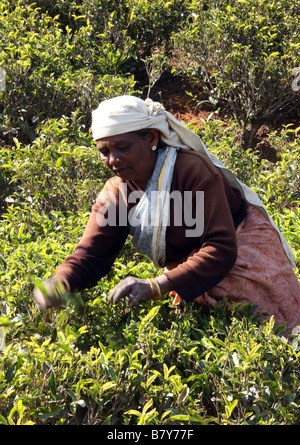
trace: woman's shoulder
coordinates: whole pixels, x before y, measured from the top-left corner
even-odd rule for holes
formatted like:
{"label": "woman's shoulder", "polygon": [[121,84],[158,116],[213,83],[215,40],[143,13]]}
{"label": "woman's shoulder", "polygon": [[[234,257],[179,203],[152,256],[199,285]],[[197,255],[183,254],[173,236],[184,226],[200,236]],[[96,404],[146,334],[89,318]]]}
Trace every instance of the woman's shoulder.
{"label": "woman's shoulder", "polygon": [[192,150],[182,149],[178,150],[177,158],[175,168],[182,175],[186,174],[191,175],[196,174],[198,178],[200,173],[201,176],[215,176],[219,174],[218,168],[214,165],[212,161],[205,155],[201,153]]}

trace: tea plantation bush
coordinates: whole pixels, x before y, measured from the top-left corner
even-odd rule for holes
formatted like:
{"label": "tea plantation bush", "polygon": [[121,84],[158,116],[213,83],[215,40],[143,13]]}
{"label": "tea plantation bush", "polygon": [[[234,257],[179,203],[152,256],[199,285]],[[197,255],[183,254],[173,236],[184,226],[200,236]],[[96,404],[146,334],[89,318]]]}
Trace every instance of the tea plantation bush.
{"label": "tea plantation bush", "polygon": [[[6,71],[6,91],[0,91],[1,116],[0,166],[0,423],[6,425],[40,424],[59,425],[91,424],[112,425],[266,425],[299,424],[300,337],[284,338],[281,328],[274,329],[273,320],[262,322],[250,306],[235,306],[229,314],[226,301],[204,312],[195,305],[173,307],[171,301],[144,302],[132,310],[124,302],[116,306],[107,306],[107,293],[128,274],[146,278],[160,273],[148,259],[136,253],[129,238],[109,274],[93,289],[73,295],[62,309],[44,313],[38,310],[32,299],[33,281],[51,276],[66,255],[73,251],[85,227],[93,201],[110,174],[100,161],[89,131],[90,109],[102,99],[125,93],[143,94],[135,74],[155,51],[167,57],[172,69],[175,34],[179,45],[187,26],[194,26],[193,15],[196,7],[202,6],[203,13],[216,14],[216,24],[225,11],[235,13],[241,26],[244,20],[232,2],[185,2],[129,1],[120,2],[92,1],[51,2],[43,0],[30,4],[22,0],[3,1],[0,6],[0,64]],[[299,127],[288,123],[268,132],[268,141],[277,152],[277,163],[261,159],[259,152],[241,148],[242,130],[237,120],[206,119],[199,127],[191,126],[214,152],[245,182],[257,191],[294,251],[298,267],[300,263],[299,161],[300,157]],[[249,5],[245,2],[239,2],[246,9]],[[254,23],[251,33],[255,41]]]}
{"label": "tea plantation bush", "polygon": [[132,92],[135,83],[130,75],[120,74],[121,68],[126,61],[129,51],[121,51],[85,17],[85,23],[73,30],[67,25],[63,27],[59,20],[59,14],[53,17],[41,12],[37,5],[20,0],[15,2],[3,1],[0,7],[0,65],[5,68],[7,76],[7,87],[0,101],[3,110],[4,132],[14,136],[30,139],[35,139],[34,129],[36,122],[65,115],[69,115],[77,108],[84,116],[105,97]]}
{"label": "tea plantation bush", "polygon": [[188,72],[206,93],[206,101],[216,108],[222,103],[239,123],[243,130],[243,136],[246,146],[253,144],[257,130],[265,123],[279,122],[286,116],[300,118],[299,110],[300,104],[299,94],[291,88],[293,81],[293,71],[299,64],[300,47],[299,26],[299,3],[295,1],[239,1],[217,2],[213,0],[205,2],[205,9],[202,2],[191,2],[191,16],[186,25],[181,31],[174,34],[174,39],[179,68],[184,72]]}

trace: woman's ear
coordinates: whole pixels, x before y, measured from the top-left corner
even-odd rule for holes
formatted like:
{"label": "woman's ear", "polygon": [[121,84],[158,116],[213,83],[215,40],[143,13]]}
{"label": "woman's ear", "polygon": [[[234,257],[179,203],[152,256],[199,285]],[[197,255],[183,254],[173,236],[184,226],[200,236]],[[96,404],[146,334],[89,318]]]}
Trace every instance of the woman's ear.
{"label": "woman's ear", "polygon": [[148,136],[149,143],[151,147],[153,146],[157,146],[159,142],[159,134],[158,130],[154,129],[150,129]]}

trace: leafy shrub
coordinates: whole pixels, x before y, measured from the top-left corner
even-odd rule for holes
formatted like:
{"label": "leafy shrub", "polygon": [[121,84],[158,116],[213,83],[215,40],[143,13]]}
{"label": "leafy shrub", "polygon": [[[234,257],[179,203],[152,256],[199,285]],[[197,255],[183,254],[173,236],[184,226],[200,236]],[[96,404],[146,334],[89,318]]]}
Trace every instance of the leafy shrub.
{"label": "leafy shrub", "polygon": [[[48,211],[52,210],[61,212],[70,211],[76,211],[85,207],[90,208],[91,204],[103,186],[104,181],[111,175],[103,166],[91,136],[86,129],[77,113],[73,113],[70,118],[63,117],[58,120],[50,118],[45,125],[37,129],[37,138],[30,144],[24,146],[16,138],[14,148],[6,152],[6,163],[2,163],[2,169],[5,169],[5,174],[10,176],[10,181],[15,187],[14,193],[10,195],[9,201],[21,204],[25,202],[39,211]],[[39,162],[36,162],[38,156]]]}
{"label": "leafy shrub", "polygon": [[[2,363],[1,399],[6,402],[1,409],[1,422],[5,424],[81,423],[158,425],[171,424],[268,424],[297,423],[299,419],[299,376],[297,370],[299,363],[298,342],[291,344],[286,340],[275,336],[272,332],[272,324],[266,324],[259,329],[249,318],[240,320],[233,318],[225,324],[226,316],[222,307],[216,308],[211,312],[210,321],[200,318],[200,329],[198,309],[190,311],[177,320],[165,304],[129,312],[117,310],[109,311],[99,296],[90,308],[85,308],[85,316],[77,317],[77,324],[70,312],[63,311],[31,327],[31,337],[11,341],[4,351]],[[89,319],[92,310],[97,316],[98,331],[82,322]],[[21,320],[12,319],[6,328],[20,331]],[[87,337],[94,338],[96,344],[84,350],[84,341]],[[170,322],[167,330],[164,324],[167,316]],[[107,325],[108,313],[111,321]]]}
{"label": "leafy shrub", "polygon": [[33,141],[35,137],[34,129],[38,121],[69,115],[78,108],[83,115],[88,115],[86,122],[89,122],[89,114],[91,109],[96,107],[101,100],[115,95],[133,92],[135,82],[131,76],[119,75],[122,65],[126,59],[126,52],[122,53],[111,44],[99,30],[95,29],[87,18],[85,24],[73,31],[67,26],[63,29],[57,17],[52,17],[40,13],[38,8],[33,4],[29,5],[25,2],[18,0],[12,9],[7,1],[2,2],[0,12],[0,54],[1,66],[5,69],[7,77],[6,91],[0,93],[0,104],[4,111],[4,132]]}
{"label": "leafy shrub", "polygon": [[[63,308],[42,314],[33,304],[32,295],[34,279],[50,277],[66,256],[73,251],[83,232],[95,197],[109,174],[100,161],[90,134],[85,112],[95,101],[127,91],[132,92],[135,80],[126,74],[134,58],[144,57],[150,63],[168,41],[167,25],[174,18],[171,29],[176,33],[189,12],[201,11],[223,18],[221,12],[233,10],[233,3],[157,2],[58,1],[38,0],[34,5],[20,0],[4,1],[1,5],[0,32],[1,64],[7,71],[7,91],[0,93],[0,102],[5,109],[4,130],[15,137],[0,148],[1,219],[0,224],[0,423],[8,425],[25,424],[190,425],[299,424],[299,370],[300,350],[299,335],[288,340],[282,336],[281,328],[275,329],[272,322],[261,322],[250,306],[236,306],[230,314],[226,302],[205,311],[194,305],[173,307],[170,301],[146,302],[131,310],[125,301],[116,306],[107,305],[107,295],[118,282],[130,274],[145,278],[160,273],[149,260],[136,253],[129,238],[109,274],[94,288],[74,295]],[[237,121],[224,122],[209,118],[200,128],[194,128],[213,152],[245,182],[257,191],[289,241],[300,265],[299,214],[299,130],[289,125],[276,132],[271,130],[267,137],[279,155],[276,163],[261,160],[258,153],[239,149],[240,128]],[[196,23],[190,16],[189,22],[193,27]],[[148,48],[144,40],[150,38]]]}
{"label": "leafy shrub", "polygon": [[96,107],[101,100],[114,96],[134,92],[136,81],[130,72],[136,72],[137,67],[144,69],[142,60],[157,48],[168,48],[172,30],[178,29],[188,13],[186,3],[177,0],[156,2],[146,0],[142,2],[108,2],[104,0],[66,2],[62,0],[54,3],[46,0],[39,0],[31,4],[23,0],[5,1],[1,3],[0,16],[0,67],[5,68],[7,79],[7,87],[5,92],[0,92],[0,108],[4,115],[2,135],[12,135],[28,141],[35,138],[35,128],[37,123],[49,118],[56,118],[67,115],[78,109],[86,118],[86,123],[90,123],[90,110]]}
{"label": "leafy shrub", "polygon": [[191,15],[184,30],[174,34],[178,65],[182,71],[195,79],[207,95],[207,100],[214,106],[226,105],[230,113],[239,123],[243,130],[243,136],[246,148],[252,145],[257,131],[261,124],[279,122],[286,116],[299,116],[299,94],[292,87],[293,78],[292,71],[299,64],[299,38],[298,27],[299,7],[296,2],[256,1],[252,2],[242,1],[217,2],[213,1],[206,2],[206,7],[197,1],[191,5]]}
{"label": "leafy shrub", "polygon": [[61,0],[54,3],[48,0],[37,0],[36,3],[44,13],[46,13],[52,17],[59,15],[59,20],[64,26],[68,26],[73,30],[77,29],[85,23],[87,18],[94,28],[101,32],[108,38],[110,43],[123,51],[127,49],[128,45],[132,48],[131,56],[135,58],[149,56],[153,49],[164,46],[169,44],[172,32],[177,30],[182,24],[189,13],[189,2],[176,0],[167,1],[147,0],[138,1],[130,0],[121,1],[95,0],[89,1],[85,0],[81,1],[75,0],[68,2]]}
{"label": "leafy shrub", "polygon": [[[125,302],[113,307],[107,305],[107,293],[121,280],[130,274],[145,278],[159,273],[152,264],[133,250],[129,239],[109,274],[100,281],[97,287],[74,295],[69,304],[59,310],[43,314],[34,306],[32,299],[33,277],[48,278],[79,241],[89,215],[88,200],[93,200],[93,192],[106,176],[77,115],[50,121],[39,129],[38,138],[31,144],[24,146],[16,141],[16,149],[3,151],[4,163],[1,169],[8,172],[16,189],[8,196],[13,200],[0,220],[0,333],[2,341],[0,364],[0,423],[5,424],[116,424],[139,425],[295,424],[299,423],[299,336],[289,341],[273,328],[273,321],[261,323],[251,307],[236,307],[229,317],[226,302],[206,312],[195,305],[174,309],[170,301],[144,302],[132,310]],[[197,130],[213,151],[248,183],[271,199],[270,210],[278,219],[299,258],[299,210],[296,204],[297,176],[284,177],[288,152],[293,174],[297,172],[298,144],[289,153],[289,127],[279,135],[270,135],[281,150],[282,157],[276,164],[262,163],[249,151],[239,152],[235,145],[238,128],[235,122],[225,128],[222,121],[210,120]],[[52,181],[46,182],[47,166]],[[292,196],[294,205],[288,209],[287,205]],[[282,193],[289,182],[286,195]]]}

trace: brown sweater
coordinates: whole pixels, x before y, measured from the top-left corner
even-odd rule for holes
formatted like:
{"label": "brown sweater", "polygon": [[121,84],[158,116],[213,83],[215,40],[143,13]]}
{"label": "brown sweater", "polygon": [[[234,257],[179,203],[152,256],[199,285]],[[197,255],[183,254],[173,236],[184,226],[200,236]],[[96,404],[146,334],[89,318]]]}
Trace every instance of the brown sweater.
{"label": "brown sweater", "polygon": [[[182,191],[191,191],[195,194],[197,190],[204,191],[204,230],[201,236],[193,237],[186,237],[185,232],[192,227],[174,225],[173,214],[173,203],[171,199],[170,218],[170,224],[167,228],[166,237],[166,265],[169,270],[165,273],[173,289],[187,302],[192,300],[210,289],[220,282],[228,273],[236,261],[237,253],[235,229],[246,216],[246,203],[242,198],[239,191],[232,189],[219,169],[214,166],[206,157],[193,151],[181,150],[178,154],[174,170],[171,192],[177,190]],[[95,286],[101,277],[107,274],[113,264],[129,233],[128,226],[123,226],[99,225],[96,220],[96,216],[101,204],[97,202],[93,207],[88,223],[82,238],[72,254],[67,257],[57,270],[57,275],[67,280],[72,290],[80,290]],[[119,177],[114,177],[106,182],[104,189],[111,191],[115,194],[118,207],[119,186],[122,181]],[[193,200],[193,216],[196,216],[195,205],[195,200]],[[128,211],[132,208],[127,204]]]}

